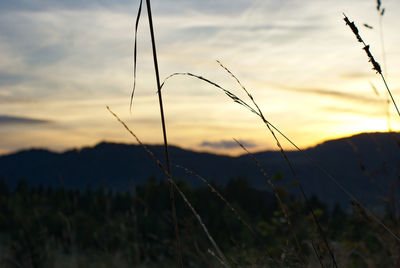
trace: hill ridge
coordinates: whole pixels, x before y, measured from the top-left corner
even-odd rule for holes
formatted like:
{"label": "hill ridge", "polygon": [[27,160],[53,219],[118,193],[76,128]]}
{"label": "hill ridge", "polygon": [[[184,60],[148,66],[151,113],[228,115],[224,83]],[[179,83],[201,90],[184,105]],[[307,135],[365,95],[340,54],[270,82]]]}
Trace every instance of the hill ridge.
{"label": "hill ridge", "polygon": [[[0,156],[0,177],[13,188],[22,178],[32,185],[41,184],[45,186],[84,189],[89,186],[94,187],[103,187],[119,191],[129,190],[132,184],[141,185],[150,177],[165,178],[153,161],[139,145],[103,141],[91,147],[87,146],[58,153],[42,149],[32,149],[24,150],[11,154]],[[326,141],[304,150],[309,155],[328,170],[348,189],[361,199],[371,204],[379,201],[379,196],[384,196],[390,192],[390,186],[384,184],[385,178],[389,176],[397,179],[399,172],[400,149],[399,145],[400,133],[378,133],[363,133],[342,138]],[[231,179],[235,177],[246,177],[252,186],[258,188],[267,188],[265,180],[254,163],[249,156],[245,155],[234,157],[203,152],[197,152],[171,145],[170,150],[172,163],[177,164],[190,168],[204,177],[218,184],[224,185]],[[305,159],[301,153],[296,151],[288,151],[288,155],[294,166],[307,192],[316,195],[322,200],[330,204],[339,203],[348,205],[348,200],[339,190]],[[283,180],[276,183],[289,189],[293,194],[297,191],[287,186],[293,179],[280,153],[276,151],[263,151],[254,154],[271,177],[278,173],[282,174]],[[201,182],[192,176],[188,176],[183,170],[173,167],[173,173],[175,177],[185,179],[191,186],[200,186]],[[163,145],[147,145],[162,162],[164,158]],[[384,190],[380,190],[376,184],[380,184]],[[374,184],[370,180],[371,176],[375,179]]]}

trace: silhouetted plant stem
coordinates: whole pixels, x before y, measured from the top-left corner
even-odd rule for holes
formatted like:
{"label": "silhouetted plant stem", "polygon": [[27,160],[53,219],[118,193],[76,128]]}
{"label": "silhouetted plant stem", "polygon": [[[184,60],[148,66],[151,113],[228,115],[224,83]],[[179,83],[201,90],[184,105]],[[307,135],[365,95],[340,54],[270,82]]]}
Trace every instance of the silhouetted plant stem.
{"label": "silhouetted plant stem", "polygon": [[180,165],[175,165],[176,167],[181,169],[185,171],[188,174],[194,176],[199,179],[204,183],[207,185],[211,192],[215,194],[219,199],[223,201],[228,208],[234,213],[236,217],[256,238],[256,233],[249,223],[243,219],[241,215],[238,212],[217,189],[210,184],[205,178],[201,176],[197,173],[192,170],[187,168]]}
{"label": "silhouetted plant stem", "polygon": [[323,264],[322,259],[318,252],[317,247],[316,249],[315,245],[313,241],[311,241],[311,244],[315,254],[317,257],[322,268],[325,268]]}
{"label": "silhouetted plant stem", "polygon": [[174,224],[175,233],[177,245],[179,266],[182,268],[183,267],[182,254],[182,248],[180,240],[176,211],[175,202],[174,191],[174,187],[172,183],[171,183],[172,178],[171,173],[171,167],[169,157],[168,146],[165,121],[163,105],[159,73],[156,48],[155,41],[153,25],[151,7],[150,0],[146,0],[148,15],[150,33],[151,37],[154,65],[156,77],[158,97],[159,101],[161,120],[163,135],[165,153],[166,161],[167,171],[171,180],[169,180],[170,188],[170,197],[172,213]]}
{"label": "silhouetted plant stem", "polygon": [[301,182],[297,175],[297,174],[292,164],[274,132],[265,118],[260,109],[253,99],[250,94],[251,99],[256,106],[260,114],[260,117],[267,127],[271,133],[274,138],[279,149],[289,168],[292,174],[295,179],[300,192],[312,216],[314,222],[317,228],[330,255],[334,265],[334,267],[338,268],[332,249],[331,249],[325,234],[318,219],[316,216],[308,198],[305,192]]}
{"label": "silhouetted plant stem", "polygon": [[255,163],[262,174],[271,188],[273,193],[284,216],[290,231],[292,235],[298,250],[297,254],[299,255],[298,258],[303,261],[306,259],[303,253],[299,242],[296,233],[292,224],[288,213],[282,200],[281,199],[275,186],[272,182],[267,173],[258,160],[243,144],[236,139],[234,137],[234,140],[252,159]]}
{"label": "silhouetted plant stem", "polygon": [[[298,146],[286,135],[281,131],[273,124],[269,121],[265,119],[267,124],[274,130],[278,133],[294,147],[298,151],[312,164],[324,174],[353,202],[359,206],[377,223],[383,228],[398,242],[400,242],[400,237],[397,235],[373,213],[368,209],[351,193],[325,168],[311,157],[308,153],[304,151]],[[230,98],[235,102],[241,105],[250,111],[258,116],[260,116],[258,112],[256,111],[248,104],[234,94],[228,90],[204,77],[186,72],[188,73],[174,73],[165,78],[161,86],[162,87],[165,85],[166,81],[176,76],[189,76],[201,80],[214,86],[221,90]]]}
{"label": "silhouetted plant stem", "polygon": [[380,74],[382,79],[389,94],[396,109],[399,116],[400,116],[400,112],[395,101],[393,96],[390,90],[389,89],[388,85],[384,76],[381,72]]}
{"label": "silhouetted plant stem", "polygon": [[151,8],[150,4],[150,0],[146,0],[148,13],[149,23],[150,33],[151,35],[152,49],[156,78],[158,93],[159,102],[161,119],[162,125],[163,135],[165,148],[166,158],[167,170],[170,174],[171,169],[169,159],[168,147],[167,136],[166,132],[165,121],[163,105],[162,94],[160,90],[161,87],[160,84],[159,72],[157,56],[155,41],[153,25],[152,18]]}
{"label": "silhouetted plant stem", "polygon": [[385,51],[384,38],[382,22],[383,16],[385,12],[385,8],[381,9],[381,4],[380,4],[378,5],[377,6],[377,10],[379,18],[379,27],[380,37],[381,47],[383,66],[384,67],[383,70],[386,77],[387,77],[387,72],[386,55]]}
{"label": "silhouetted plant stem", "polygon": [[399,116],[400,118],[400,112],[395,101],[391,92],[384,76],[381,68],[379,64],[374,58],[371,52],[370,51],[370,46],[366,44],[360,35],[358,29],[355,24],[355,23],[350,21],[348,17],[344,14],[344,20],[346,23],[350,28],[354,34],[358,41],[364,45],[363,49],[367,55],[373,67],[372,69],[376,71],[381,77],[390,96],[394,105]]}
{"label": "silhouetted plant stem", "polygon": [[138,10],[135,25],[134,38],[134,42],[133,61],[133,84],[131,96],[130,101],[130,110],[131,112],[133,102],[133,98],[136,86],[136,79],[137,59],[137,37],[138,27],[140,19],[142,7],[142,0],[140,0],[140,2]]}
{"label": "silhouetted plant stem", "polygon": [[259,117],[265,124],[275,140],[277,145],[291,172],[296,181],[298,187],[302,196],[305,201],[306,205],[312,216],[314,222],[317,228],[330,255],[334,265],[334,267],[338,267],[332,250],[329,244],[325,234],[318,219],[315,214],[313,209],[305,192],[301,182],[293,166],[275,133],[269,124],[261,110],[256,102],[253,97],[240,81],[228,68],[224,66],[221,62],[217,61],[221,67],[227,71],[236,81],[245,92],[256,108],[258,112]]}
{"label": "silhouetted plant stem", "polygon": [[226,258],[213,238],[209,232],[206,226],[203,222],[200,216],[189,201],[185,195],[174,181],[172,178],[171,174],[162,164],[156,157],[152,151],[144,144],[141,141],[131,129],[107,106],[108,111],[111,113],[136,140],[139,144],[152,159],[155,163],[167,177],[168,181],[178,193],[182,198],[185,203],[189,208],[192,212],[197,220],[219,256],[220,260],[222,260],[224,268],[231,268]]}
{"label": "silhouetted plant stem", "polygon": [[[254,100],[252,96],[244,87],[236,77],[225,67],[219,62],[218,62],[221,66],[227,70],[236,80],[247,94],[252,101],[256,108],[255,110],[248,104],[244,101],[228,90],[213,82],[208,79],[201,76],[190,73],[174,73],[164,79],[163,83],[161,84],[161,88],[163,87],[166,81],[175,76],[182,75],[194,77],[198,79],[206,82],[220,89],[230,98],[235,102],[243,106],[261,118],[272,134],[281,150],[281,152],[288,163],[291,170],[293,173],[293,168],[285,153],[281,147],[279,141],[276,136],[272,128],[277,130],[284,138],[289,140],[291,144],[295,146],[299,150],[305,154],[300,148],[291,141],[281,132],[268,121],[263,115],[260,109]],[[326,244],[328,250],[336,267],[337,267],[336,261],[334,259],[334,255],[330,249],[329,244]],[[343,190],[347,193],[349,193],[337,182],[338,181],[331,176],[329,177],[336,182],[336,184],[340,185]],[[315,220],[315,214],[312,212],[314,223],[318,225],[320,223]],[[319,229],[321,235],[325,236],[321,227],[317,228]],[[300,190],[303,197],[305,196],[305,192]],[[295,177],[297,181],[299,181],[295,172],[294,173]],[[308,198],[305,198],[305,201],[308,202]],[[322,240],[327,242],[326,238]]]}
{"label": "silhouetted plant stem", "polygon": [[[383,72],[385,77],[387,78],[388,76],[387,65],[385,49],[384,38],[382,21],[385,8],[381,10],[380,5],[377,8],[379,19],[379,29],[380,37],[381,49],[383,65]],[[386,112],[388,128],[388,131],[391,132],[390,113],[390,101],[388,96],[386,93]],[[387,87],[385,78],[383,78],[386,87]],[[389,91],[389,93],[393,101],[393,98]]]}
{"label": "silhouetted plant stem", "polygon": [[[214,193],[219,199],[223,201],[228,208],[234,213],[236,217],[251,233],[255,239],[261,241],[260,236],[259,238],[259,233],[254,230],[248,222],[244,220],[240,214],[238,212],[217,189],[212,186],[206,179],[198,174],[192,170],[180,165],[174,165],[178,168],[182,169],[188,174],[196,177],[206,184],[212,193]],[[267,254],[274,263],[276,265],[280,267],[282,267],[272,256],[268,250],[266,252]],[[278,200],[282,206],[284,206],[278,195]],[[238,143],[246,150],[242,144],[239,141],[235,140]],[[288,219],[286,211],[283,208],[285,216]],[[287,221],[290,222],[290,220]]]}

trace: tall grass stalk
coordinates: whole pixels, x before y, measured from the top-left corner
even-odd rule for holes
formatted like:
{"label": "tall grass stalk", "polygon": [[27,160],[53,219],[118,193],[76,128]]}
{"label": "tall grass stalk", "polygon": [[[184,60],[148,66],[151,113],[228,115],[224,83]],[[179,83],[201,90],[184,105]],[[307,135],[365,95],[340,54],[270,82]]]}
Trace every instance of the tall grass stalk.
{"label": "tall grass stalk", "polygon": [[370,46],[366,44],[362,38],[359,33],[359,31],[354,22],[355,21],[351,22],[347,16],[343,13],[345,22],[350,28],[359,42],[363,44],[363,49],[367,55],[367,56],[373,67],[372,69],[376,71],[376,73],[380,75],[383,82],[387,90],[388,94],[389,94],[397,112],[400,118],[400,112],[395,101],[390,89],[386,81],[385,77],[379,64],[374,58],[371,52],[370,51]]}
{"label": "tall grass stalk", "polygon": [[[252,96],[232,73],[218,61],[217,61],[220,65],[232,75],[240,85],[244,91],[245,91],[256,107],[256,109],[253,108],[248,104],[244,101],[228,90],[213,82],[201,76],[190,73],[176,73],[172,74],[166,78],[160,86],[163,87],[166,81],[175,76],[182,75],[186,76],[190,76],[201,80],[206,82],[224,91],[225,94],[229,97],[235,102],[243,106],[261,118],[271,132],[275,139],[280,150],[289,166],[290,169],[293,174],[298,182],[299,181],[293,167],[291,163],[287,157],[283,149],[272,128],[273,127],[269,122],[264,116],[261,111],[261,110],[255,102],[254,98]],[[312,212],[312,216],[315,223],[318,227],[317,227],[319,231],[324,238],[323,238],[330,253],[333,262],[337,268],[337,265],[333,253],[329,246],[329,245],[317,218],[314,212]],[[307,198],[303,188],[299,183],[299,187],[301,194],[308,205],[309,203],[308,198]],[[312,206],[308,206],[310,210]]]}
{"label": "tall grass stalk", "polygon": [[387,64],[386,57],[384,40],[383,25],[383,17],[385,13],[386,9],[381,7],[381,1],[379,0],[377,2],[377,7],[376,7],[379,19],[379,31],[380,37],[381,49],[383,65],[383,70],[386,77],[387,77]]}
{"label": "tall grass stalk", "polygon": [[181,169],[185,171],[188,174],[194,176],[200,180],[207,185],[211,192],[215,194],[219,199],[223,201],[228,208],[233,212],[238,220],[254,235],[256,235],[255,231],[248,222],[245,221],[239,213],[219,191],[208,182],[209,181],[192,170],[187,168],[180,165],[175,165],[176,167]]}
{"label": "tall grass stalk", "polygon": [[[176,167],[181,169],[183,170],[188,174],[194,176],[200,180],[207,185],[211,192],[215,194],[218,198],[224,202],[226,206],[230,209],[232,213],[234,213],[236,217],[251,233],[256,240],[260,240],[259,232],[256,230],[245,220],[243,218],[239,213],[222,194],[214,187],[213,187],[209,181],[194,171],[180,165],[175,165]],[[277,263],[268,250],[266,252],[267,254],[274,263],[280,267],[282,266],[278,263]],[[278,195],[278,202],[283,205],[282,201],[281,200]],[[283,214],[287,216],[287,212],[283,210]],[[299,248],[300,250],[300,247],[297,238],[296,239]],[[305,260],[304,254],[302,260]]]}
{"label": "tall grass stalk", "polygon": [[[313,159],[308,153],[303,150],[295,143],[289,137],[276,127],[273,123],[266,119],[266,123],[275,131],[279,134],[288,142],[298,151],[315,167],[319,170],[341,190],[350,200],[362,208],[371,218],[374,221],[384,229],[398,242],[400,242],[400,237],[397,235],[386,225],[373,213],[368,209],[351,193],[325,168]],[[170,79],[177,76],[189,76],[201,80],[214,86],[220,89],[231,99],[236,103],[241,105],[250,111],[260,117],[259,113],[248,104],[244,101],[228,90],[224,88],[216,83],[208,79],[198,75],[191,73],[187,72],[185,73],[174,73],[165,78],[161,86],[161,87],[165,86],[165,83]]]}
{"label": "tall grass stalk", "polygon": [[316,248],[314,243],[315,242],[311,241],[311,244],[314,252],[317,257],[318,260],[322,268],[325,268],[323,262],[322,263],[322,258],[318,252],[317,248]]}
{"label": "tall grass stalk", "polygon": [[132,108],[134,94],[136,87],[136,83],[137,55],[137,39],[138,27],[140,19],[142,7],[142,4],[143,0],[140,0],[140,2],[137,15],[136,18],[134,36],[134,42],[133,61],[133,85],[130,100],[130,111]]}
{"label": "tall grass stalk", "polygon": [[[271,188],[274,195],[283,214],[290,230],[291,232],[297,248],[298,248],[298,254],[300,255],[300,259],[305,260],[305,257],[303,253],[298,239],[291,221],[289,215],[283,202],[279,195],[277,190],[267,173],[258,160],[245,146],[236,139],[233,140],[252,158],[258,168],[263,175],[266,180],[268,184]],[[319,257],[318,253],[317,256]]]}
{"label": "tall grass stalk", "polygon": [[[386,56],[384,39],[383,26],[383,17],[385,13],[385,8],[381,8],[381,1],[377,0],[377,8],[376,6],[378,16],[379,18],[379,31],[381,50],[383,66],[383,72],[386,78],[388,78],[388,74]],[[389,94],[385,94],[386,96],[386,113],[387,119],[388,131],[391,132],[391,128],[390,117],[391,117],[390,110],[390,103]]]}
{"label": "tall grass stalk", "polygon": [[209,232],[206,226],[202,220],[200,216],[185,195],[180,189],[173,179],[170,172],[165,168],[163,164],[159,161],[151,150],[143,143],[141,141],[133,131],[127,126],[125,122],[120,119],[117,114],[116,114],[107,106],[108,111],[116,118],[118,122],[120,122],[127,131],[135,138],[138,143],[153,160],[156,164],[166,176],[169,182],[173,187],[179,194],[185,203],[189,208],[201,226],[207,237],[213,246],[222,262],[224,267],[230,268],[229,263],[217,244]]}
{"label": "tall grass stalk", "polygon": [[[170,199],[172,214],[174,225],[174,229],[176,240],[177,245],[178,259],[179,267],[183,268],[182,251],[182,247],[180,239],[176,210],[174,192],[174,187],[172,181],[170,159],[169,155],[166,128],[162,96],[160,83],[159,72],[155,39],[153,23],[151,5],[150,0],[146,0],[150,34],[151,38],[153,59],[157,86],[158,97],[159,103],[164,146],[167,171],[169,178],[169,187]],[[140,0],[140,3],[135,26],[134,54],[134,83],[132,92],[131,96],[130,109],[132,106],[132,102],[136,84],[136,73],[137,51],[137,36],[138,24],[140,19],[142,6],[142,0]]]}
{"label": "tall grass stalk", "polygon": [[297,185],[304,200],[312,216],[314,222],[331,257],[334,267],[338,268],[332,249],[331,249],[326,236],[317,217],[305,192],[301,182],[295,170],[293,165],[289,159],[279,140],[272,129],[269,125],[268,122],[253,97],[240,81],[228,68],[224,66],[221,62],[217,61],[221,67],[227,71],[236,81],[245,92],[256,108],[258,112],[260,118],[265,124],[272,135],[281,153],[290,169],[291,172],[296,181]]}
{"label": "tall grass stalk", "polygon": [[[311,214],[313,221],[317,228],[320,235],[331,258],[334,267],[338,267],[335,257],[317,216],[316,216],[308,198],[293,166],[274,131],[278,133],[306,157],[309,161],[321,171],[344,192],[357,207],[366,213],[372,220],[376,222],[388,232],[388,233],[400,243],[400,238],[393,232],[378,218],[364,206],[325,169],[302,150],[290,139],[266,119],[253,97],[234,74],[225,66],[221,62],[217,61],[219,65],[227,71],[236,81],[248,96],[254,108],[236,95],[217,84],[203,77],[190,73],[174,73],[169,76],[160,84],[160,80],[153,24],[150,0],[146,0],[149,23],[149,28],[151,37],[152,49],[161,119],[166,163],[166,168],[161,163],[147,147],[138,138],[118,116],[107,107],[111,114],[122,124],[153,159],[168,178],[172,213],[178,252],[178,261],[181,268],[183,267],[182,254],[182,248],[179,235],[178,223],[176,213],[174,190],[176,190],[197,219],[214,248],[217,254],[210,250],[209,253],[217,258],[224,267],[229,267],[228,261],[208,231],[201,218],[184,194],[176,184],[172,176],[167,137],[162,95],[162,89],[166,81],[175,76],[181,75],[190,76],[208,83],[222,90],[230,99],[239,104],[258,116],[266,126],[273,137],[281,153],[297,183],[300,192]],[[354,23],[349,20],[347,16],[343,13],[345,22],[351,29],[355,35],[358,41],[364,45],[363,49],[367,55],[375,71],[381,76],[383,82],[400,118],[400,112],[387,83],[385,77],[379,64],[374,58],[370,50],[370,46],[365,43],[359,34],[358,30]],[[272,183],[256,158],[239,142],[235,140],[253,159],[271,187],[290,228],[291,222],[287,212],[283,204]],[[251,226],[241,218],[237,212],[221,194],[217,191],[203,178],[192,171],[178,165],[188,173],[197,177],[207,184],[211,191],[215,193],[231,210],[242,223],[254,234],[255,233]],[[135,26],[134,63],[134,83],[131,98],[130,109],[132,106],[133,97],[136,85],[137,40],[137,35],[138,25],[142,7],[142,0],[140,0],[139,8]],[[305,260],[300,244],[293,229],[291,228],[298,250],[298,254],[302,255],[301,259]],[[312,240],[312,246],[321,266],[324,267],[322,257],[318,252]],[[382,24],[383,9],[380,16],[381,38],[382,48],[384,53],[383,45]],[[385,56],[383,53],[385,68],[386,71],[386,61]]]}

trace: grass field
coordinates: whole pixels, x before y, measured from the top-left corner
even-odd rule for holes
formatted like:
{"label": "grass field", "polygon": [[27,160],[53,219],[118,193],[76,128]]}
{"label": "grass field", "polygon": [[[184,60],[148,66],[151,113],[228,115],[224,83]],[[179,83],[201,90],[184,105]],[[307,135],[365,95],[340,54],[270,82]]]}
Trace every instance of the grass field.
{"label": "grass field", "polygon": [[[159,75],[157,54],[151,10],[150,0],[140,1],[136,22],[134,52],[134,83],[130,106],[135,105],[137,45],[137,31],[143,8],[147,10],[148,15],[159,107],[165,152],[165,159],[158,159],[130,127],[113,112],[112,107],[107,109],[122,126],[121,131],[128,131],[165,175],[162,180],[150,178],[146,184],[123,193],[116,193],[102,189],[79,191],[28,186],[21,180],[16,189],[10,190],[1,180],[0,187],[0,267],[198,267],[400,267],[399,206],[396,196],[387,198],[379,215],[365,206],[326,169],[306,153],[268,119],[268,111],[263,111],[251,92],[223,62],[218,61],[219,66],[239,87],[244,97],[205,77],[192,73],[174,73],[163,80]],[[275,174],[267,174],[260,162],[244,144],[235,139],[236,144],[254,161],[254,168],[262,172],[269,192],[251,188],[246,178],[234,178],[225,186],[218,185],[184,167],[188,175],[197,177],[204,187],[192,188],[182,180],[177,180],[171,172],[172,168],[168,148],[168,137],[163,104],[163,89],[171,79],[189,79],[204,83],[226,95],[229,100],[241,106],[244,112],[250,112],[260,120],[260,125],[273,140],[290,170],[294,186],[298,191],[298,195],[290,195],[287,189],[276,185],[280,178]],[[352,211],[345,211],[338,206],[329,208],[315,197],[307,194],[295,168],[281,142],[289,143],[293,149],[302,152],[305,160],[325,175],[320,181],[329,180],[347,196],[352,206]],[[366,53],[366,61],[383,81],[390,101],[400,118],[400,113],[386,78],[386,72],[376,60],[368,45],[362,38],[356,25],[346,14],[344,18],[343,31],[351,30],[362,45],[360,53]],[[378,0],[377,10],[381,17],[385,14]],[[389,178],[390,183],[398,178]],[[392,188],[397,189],[397,182]]]}

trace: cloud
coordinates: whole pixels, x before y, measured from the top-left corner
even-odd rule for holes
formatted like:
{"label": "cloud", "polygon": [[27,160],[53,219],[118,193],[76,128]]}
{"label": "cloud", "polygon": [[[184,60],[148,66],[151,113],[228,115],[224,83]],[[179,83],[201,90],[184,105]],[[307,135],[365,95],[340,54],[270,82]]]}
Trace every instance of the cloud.
{"label": "cloud", "polygon": [[13,125],[20,124],[18,125],[33,124],[48,124],[52,122],[53,121],[48,120],[31,118],[27,117],[14,116],[4,115],[0,115],[0,125]]}
{"label": "cloud", "polygon": [[320,88],[308,88],[304,89],[300,88],[285,87],[281,87],[281,90],[282,89],[299,93],[313,94],[317,95],[328,96],[332,97],[339,98],[350,101],[358,101],[358,102],[375,104],[381,102],[382,102],[382,100],[378,98],[374,97],[368,97],[353,93]]}
{"label": "cloud", "polygon": [[[215,142],[208,141],[204,141],[198,146],[203,147],[211,147],[215,149],[228,149],[237,148],[238,146],[238,145],[235,141],[227,140],[221,140],[219,141],[213,141]],[[256,145],[250,141],[245,141],[239,140],[239,142],[245,146],[245,147],[250,148],[256,147]]]}
{"label": "cloud", "polygon": [[372,77],[374,77],[374,74],[370,72],[348,72],[340,75],[341,78],[352,79],[366,79]]}
{"label": "cloud", "polygon": [[0,72],[0,86],[6,86],[18,84],[20,81],[24,80],[24,77],[22,75],[14,74],[10,74],[2,72]]}
{"label": "cloud", "polygon": [[330,106],[322,108],[324,109],[324,110],[329,112],[330,113],[335,113],[354,114],[363,116],[376,117],[384,115],[385,111],[384,108],[385,106],[381,105],[383,106],[375,106],[371,109],[369,106],[368,109],[357,108],[355,107],[340,107]]}
{"label": "cloud", "polygon": [[0,1],[0,11],[40,11],[44,10],[65,9],[80,9],[98,7],[106,7],[131,4],[129,5],[133,6],[130,0],[118,0],[114,1],[100,0],[88,0],[90,1],[71,0],[67,1],[63,0],[40,0],[36,1],[18,0],[12,1]]}

